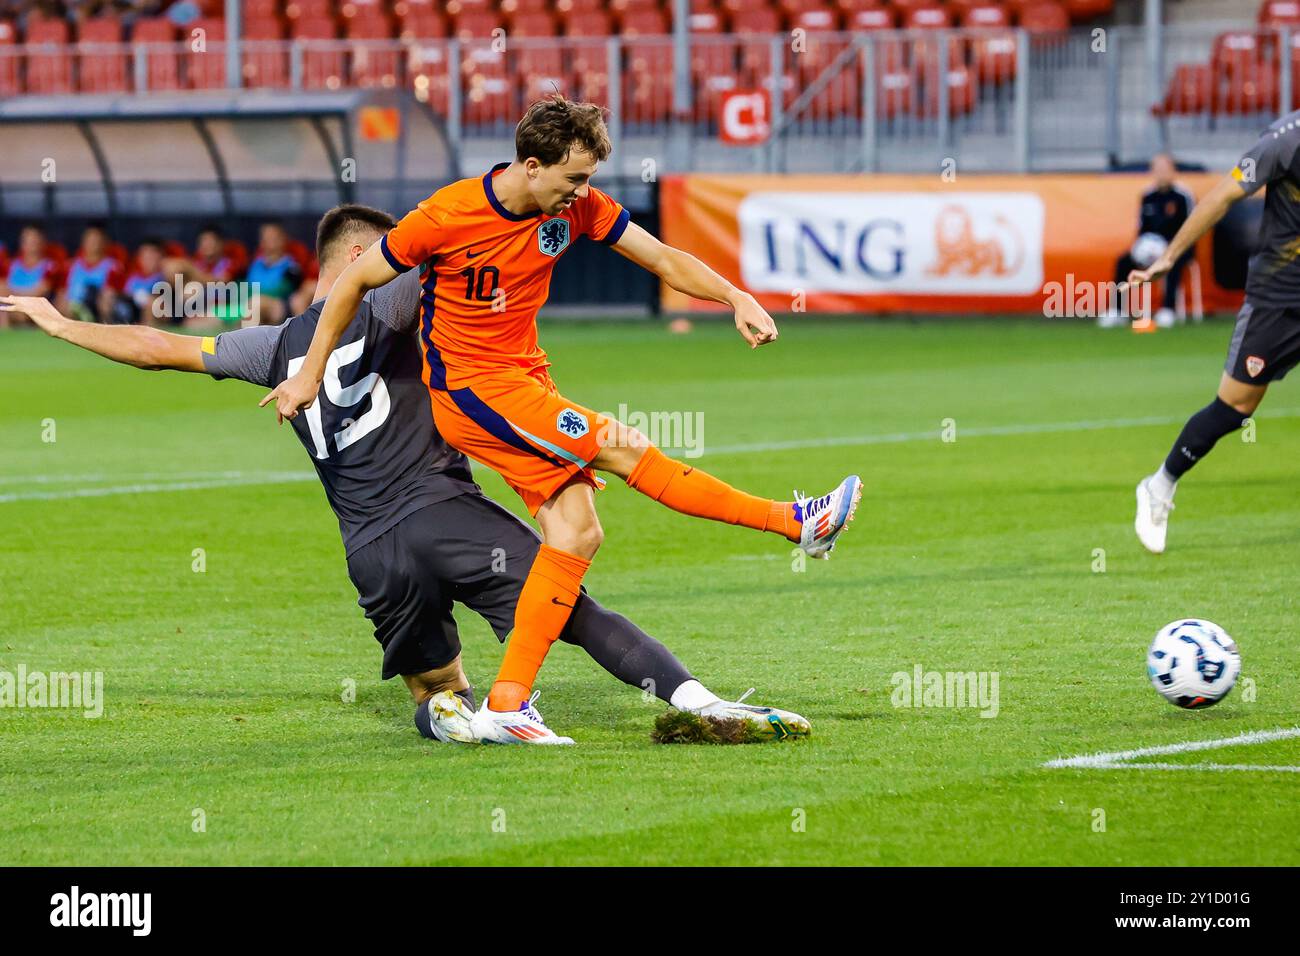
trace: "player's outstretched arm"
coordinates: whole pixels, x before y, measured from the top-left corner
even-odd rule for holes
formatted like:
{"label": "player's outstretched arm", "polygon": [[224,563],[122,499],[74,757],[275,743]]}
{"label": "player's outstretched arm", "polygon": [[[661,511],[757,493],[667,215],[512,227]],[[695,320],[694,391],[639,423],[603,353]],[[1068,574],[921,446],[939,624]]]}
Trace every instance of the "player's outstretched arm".
{"label": "player's outstretched arm", "polygon": [[736,328],[752,348],[775,340],[778,334],[774,321],[749,293],[737,288],[693,255],[665,244],[634,223],[630,223],[614,246],[616,251],[659,277],[675,290],[696,298],[730,305],[734,310]]}
{"label": "player's outstretched arm", "polygon": [[299,371],[279,385],[259,402],[259,408],[275,400],[278,422],[296,417],[299,411],[310,407],[315,400],[324,377],[328,360],[343,332],[354,318],[364,296],[370,290],[384,285],[399,275],[383,256],[379,243],[375,243],[350,264],[332,286],[321,314],[307,355]]}
{"label": "player's outstretched arm", "polygon": [[0,310],[26,313],[39,328],[52,337],[61,339],[114,361],[147,370],[175,370],[200,373],[205,371],[201,350],[201,341],[198,337],[175,334],[143,326],[103,325],[78,321],[65,317],[46,298],[27,296],[9,296],[0,299]]}
{"label": "player's outstretched arm", "polygon": [[1163,255],[1146,270],[1133,270],[1128,277],[1129,284],[1133,286],[1157,280],[1169,272],[1181,257],[1211,228],[1220,221],[1232,205],[1247,195],[1236,178],[1230,175],[1220,180],[1203,199],[1197,202],[1188,218],[1172,239]]}

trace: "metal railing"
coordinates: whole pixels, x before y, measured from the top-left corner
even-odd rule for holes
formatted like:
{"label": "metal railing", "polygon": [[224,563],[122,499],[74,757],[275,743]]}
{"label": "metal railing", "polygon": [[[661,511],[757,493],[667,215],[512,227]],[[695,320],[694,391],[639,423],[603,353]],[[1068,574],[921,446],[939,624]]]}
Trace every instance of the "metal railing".
{"label": "metal railing", "polygon": [[[673,90],[678,55],[672,37],[244,41],[237,46],[211,41],[198,50],[185,43],[0,47],[0,95],[96,93],[122,94],[243,87],[252,91],[307,91],[364,88],[409,90],[444,120],[457,149],[497,149],[509,137],[523,105],[552,90],[608,105],[613,138],[628,148],[627,172],[638,154],[662,156],[664,168],[814,171],[930,170],[949,159],[969,170],[1094,169],[1142,160],[1157,148],[1173,148],[1183,158],[1221,164],[1263,120],[1289,109],[1296,92],[1297,35],[1285,30],[1201,26],[1164,28],[1161,87],[1156,86],[1145,33],[1140,26],[1074,30],[1047,35],[1006,28],[808,34],[691,36],[687,51],[692,82],[683,98]],[[770,98],[772,135],[761,147],[727,146],[719,138],[722,100],[736,90],[764,90]],[[234,84],[226,71],[231,62],[240,67]]]}

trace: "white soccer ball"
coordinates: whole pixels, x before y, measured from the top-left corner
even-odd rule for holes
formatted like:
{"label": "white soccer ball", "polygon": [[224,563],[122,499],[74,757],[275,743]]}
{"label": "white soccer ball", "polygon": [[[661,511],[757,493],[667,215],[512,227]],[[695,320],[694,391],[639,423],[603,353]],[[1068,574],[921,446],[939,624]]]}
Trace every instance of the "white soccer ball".
{"label": "white soccer ball", "polygon": [[1156,634],[1147,655],[1148,674],[1156,690],[1170,702],[1184,708],[1204,708],[1219,702],[1233,687],[1240,673],[1241,661],[1236,643],[1221,627],[1209,621],[1197,619],[1185,619],[1169,623]]}
{"label": "white soccer ball", "polygon": [[1157,233],[1143,233],[1134,242],[1130,251],[1130,257],[1139,268],[1145,269],[1154,263],[1168,248],[1168,241]]}

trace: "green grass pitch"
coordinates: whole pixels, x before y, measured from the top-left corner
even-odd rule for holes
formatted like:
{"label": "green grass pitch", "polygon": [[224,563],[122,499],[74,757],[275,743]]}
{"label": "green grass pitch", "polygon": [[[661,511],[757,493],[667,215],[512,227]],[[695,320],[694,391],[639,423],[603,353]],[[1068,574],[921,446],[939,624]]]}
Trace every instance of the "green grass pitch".
{"label": "green grass pitch", "polygon": [[[1076,325],[1013,321],[837,323],[793,317],[775,345],[753,352],[720,323],[674,338],[659,326],[544,323],[543,336],[563,391],[595,409],[703,413],[703,466],[735,485],[769,496],[822,492],[851,470],[865,479],[864,503],[832,560],[797,570],[789,547],[765,535],[676,516],[613,481],[598,497],[607,540],[587,580],[592,593],[666,642],[710,688],[804,713],[815,729],[808,741],[740,747],[655,746],[648,735],[662,705],[609,678],[575,648],[557,644],[539,680],[547,722],[580,745],[565,749],[440,747],[416,735],[404,686],[378,680],[380,656],[347,578],[336,525],[297,441],[255,405],[263,392],[247,385],[125,369],[26,331],[0,336],[0,669],[102,671],[106,707],[97,721],[63,709],[0,709],[0,864],[795,864],[1294,865],[1300,861],[1300,777],[1284,770],[1047,769],[1051,759],[1209,740],[1300,725],[1297,674],[1300,392],[1284,381],[1264,405],[1251,443],[1233,435],[1183,483],[1166,556],[1144,554],[1131,533],[1134,483],[1161,460],[1184,418],[1211,398],[1231,328],[1223,321],[1146,337]],[[1212,618],[1239,640],[1244,681],[1215,709],[1184,713],[1157,698],[1144,675],[1144,649],[1157,628],[1182,615]],[[892,676],[922,670],[997,673],[997,716],[967,707],[894,707]],[[1155,758],[1177,764],[1300,766],[1298,739]],[[460,614],[467,671],[482,692],[502,654],[483,622]],[[518,511],[518,503],[495,475],[477,470],[486,492]]]}

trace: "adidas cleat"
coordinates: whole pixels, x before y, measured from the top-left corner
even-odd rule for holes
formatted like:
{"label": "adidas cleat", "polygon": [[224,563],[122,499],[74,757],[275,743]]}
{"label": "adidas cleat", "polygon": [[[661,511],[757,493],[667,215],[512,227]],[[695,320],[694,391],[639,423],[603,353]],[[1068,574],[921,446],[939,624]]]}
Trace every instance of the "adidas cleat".
{"label": "adidas cleat", "polygon": [[535,693],[515,711],[501,712],[490,710],[486,699],[470,721],[470,728],[476,740],[483,743],[561,745],[573,745],[573,738],[558,736],[547,727],[534,704],[540,693]]}
{"label": "adidas cleat", "polygon": [[861,496],[862,484],[859,476],[851,475],[846,478],[831,492],[819,498],[811,499],[796,491],[794,505],[796,518],[800,520],[802,528],[799,546],[810,558],[826,558],[834,547],[838,537],[852,520]]}

